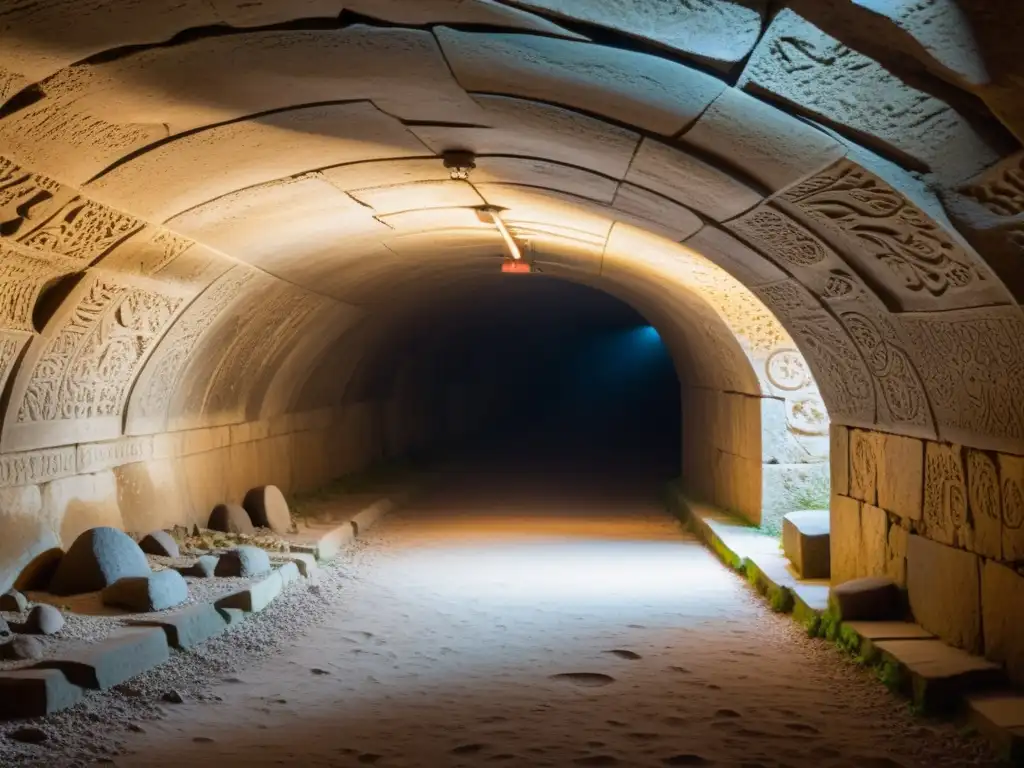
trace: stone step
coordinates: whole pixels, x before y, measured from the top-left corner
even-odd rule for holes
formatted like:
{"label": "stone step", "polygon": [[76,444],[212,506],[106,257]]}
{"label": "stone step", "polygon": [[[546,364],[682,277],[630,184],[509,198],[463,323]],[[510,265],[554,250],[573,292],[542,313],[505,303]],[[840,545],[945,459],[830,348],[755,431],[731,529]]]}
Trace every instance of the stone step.
{"label": "stone step", "polygon": [[798,574],[805,579],[830,578],[830,514],[828,510],[801,510],[787,513],[783,519],[783,549]]}
{"label": "stone step", "polygon": [[970,694],[966,699],[967,716],[970,723],[996,747],[1002,758],[1008,760],[1013,766],[1024,766],[1024,694],[1007,689]]}

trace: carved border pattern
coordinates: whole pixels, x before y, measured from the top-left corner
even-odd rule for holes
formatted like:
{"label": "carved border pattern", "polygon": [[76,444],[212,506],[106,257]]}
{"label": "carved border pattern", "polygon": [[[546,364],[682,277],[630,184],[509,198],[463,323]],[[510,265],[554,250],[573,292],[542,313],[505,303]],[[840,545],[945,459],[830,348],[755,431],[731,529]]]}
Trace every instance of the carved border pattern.
{"label": "carved border pattern", "polygon": [[21,351],[30,336],[26,334],[0,332],[0,394],[4,391],[6,384]]}
{"label": "carved border pattern", "polygon": [[76,474],[76,452],[74,446],[69,446],[55,449],[0,455],[0,487],[18,486],[42,483],[70,476]]}
{"label": "carved border pattern", "polygon": [[96,279],[72,311],[64,325],[48,342],[29,379],[18,413],[18,421],[24,423],[120,415],[136,368],[173,318],[182,300],[110,281],[102,277]]}
{"label": "carved border pattern", "polygon": [[1020,153],[1015,159],[1008,159],[1002,166],[982,174],[976,181],[961,188],[963,194],[977,201],[995,215],[1003,217],[1012,217],[1024,212],[1024,153]]}

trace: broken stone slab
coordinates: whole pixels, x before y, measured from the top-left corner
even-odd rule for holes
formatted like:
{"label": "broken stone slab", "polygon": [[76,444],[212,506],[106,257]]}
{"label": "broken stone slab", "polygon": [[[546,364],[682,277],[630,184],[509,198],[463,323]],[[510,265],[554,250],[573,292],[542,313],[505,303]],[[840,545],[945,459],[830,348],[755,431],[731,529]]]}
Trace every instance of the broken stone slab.
{"label": "broken stone slab", "polygon": [[72,649],[59,658],[45,660],[35,665],[34,670],[60,670],[71,683],[84,688],[106,690],[169,660],[170,654],[165,632],[160,627],[129,627],[118,631],[100,641]]}
{"label": "broken stone slab", "polygon": [[146,555],[135,541],[122,531],[109,527],[98,527],[83,532],[75,541],[59,563],[49,586],[49,591],[58,595],[71,595],[102,590],[120,578],[148,575],[151,571]]}
{"label": "broken stone slab", "polygon": [[119,607],[135,612],[149,612],[165,610],[185,602],[189,598],[188,586],[182,575],[175,570],[168,569],[143,577],[129,577],[120,579],[102,591],[102,600],[104,605]]}
{"label": "broken stone slab", "polygon": [[251,519],[254,526],[268,528],[276,533],[286,533],[292,530],[292,521],[289,507],[283,494],[277,486],[269,485],[251,489],[246,495],[243,501],[243,506]]}
{"label": "broken stone slab", "polygon": [[11,623],[11,629],[19,634],[40,635],[52,635],[58,633],[64,626],[65,620],[59,609],[47,604],[40,604],[33,607],[23,623]]}
{"label": "broken stone slab", "polygon": [[205,555],[198,558],[197,561],[190,566],[182,567],[176,569],[182,576],[186,576],[200,578],[211,578],[215,576],[217,565],[219,561],[219,557],[211,555]]}
{"label": "broken stone slab", "polygon": [[85,694],[82,688],[73,684],[57,669],[27,669],[0,672],[0,720],[24,719],[45,716],[72,707],[81,701]]}
{"label": "broken stone slab", "polygon": [[915,704],[927,712],[947,711],[956,707],[964,695],[970,692],[987,690],[1002,685],[1005,680],[1003,671],[999,665],[946,644],[937,639],[928,640],[912,639],[879,641],[873,644],[884,657],[898,665],[902,674],[901,686],[912,698]]}
{"label": "broken stone slab", "polygon": [[880,577],[866,577],[845,582],[832,588],[829,597],[829,605],[832,612],[842,621],[886,621],[902,619],[906,613],[906,602],[902,591],[891,579]]}
{"label": "broken stone slab", "polygon": [[177,543],[170,534],[162,530],[156,530],[145,536],[138,544],[144,553],[152,555],[175,558],[180,557],[180,550]]}
{"label": "broken stone slab", "polygon": [[234,534],[252,534],[255,529],[249,514],[242,506],[233,504],[218,504],[212,511],[208,523],[208,529],[216,531]]}
{"label": "broken stone slab", "polygon": [[351,522],[345,522],[322,536],[316,544],[316,557],[318,561],[328,561],[334,558],[349,544],[355,539],[355,529]]}
{"label": "broken stone slab", "polygon": [[14,589],[12,589],[0,596],[0,611],[21,613],[28,609],[28,600],[22,593]]}
{"label": "broken stone slab", "polygon": [[1024,694],[1009,690],[1001,690],[970,694],[965,698],[968,721],[995,746],[1001,757],[1007,760],[1013,765],[1024,765]]}
{"label": "broken stone slab", "polygon": [[263,550],[257,547],[241,545],[221,555],[216,566],[215,575],[221,577],[255,577],[271,571],[271,566],[268,554]]}
{"label": "broken stone slab", "polygon": [[280,593],[285,584],[279,571],[275,571],[268,577],[258,582],[252,584],[247,588],[221,598],[214,605],[219,609],[236,609],[248,613],[258,613],[265,609]]}
{"label": "broken stone slab", "polygon": [[803,578],[816,579],[830,577],[830,510],[801,510],[788,513],[783,518],[783,549],[798,574]]}
{"label": "broken stone slab", "polygon": [[140,620],[132,622],[132,626],[160,627],[164,632],[169,646],[178,649],[186,649],[197,645],[221,633],[234,622],[232,616],[210,604],[204,603],[185,608],[158,618]]}
{"label": "broken stone slab", "polygon": [[388,513],[392,510],[393,505],[390,499],[381,499],[362,510],[351,518],[351,523],[356,537],[360,536],[375,525]]}

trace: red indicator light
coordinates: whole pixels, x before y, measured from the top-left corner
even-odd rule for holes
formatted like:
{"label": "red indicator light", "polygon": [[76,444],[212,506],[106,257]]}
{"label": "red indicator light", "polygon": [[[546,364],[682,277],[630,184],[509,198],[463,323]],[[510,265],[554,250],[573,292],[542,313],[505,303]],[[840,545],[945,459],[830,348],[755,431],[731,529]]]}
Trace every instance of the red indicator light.
{"label": "red indicator light", "polygon": [[530,264],[520,261],[511,261],[505,260],[502,265],[502,272],[509,273],[529,273],[533,271]]}

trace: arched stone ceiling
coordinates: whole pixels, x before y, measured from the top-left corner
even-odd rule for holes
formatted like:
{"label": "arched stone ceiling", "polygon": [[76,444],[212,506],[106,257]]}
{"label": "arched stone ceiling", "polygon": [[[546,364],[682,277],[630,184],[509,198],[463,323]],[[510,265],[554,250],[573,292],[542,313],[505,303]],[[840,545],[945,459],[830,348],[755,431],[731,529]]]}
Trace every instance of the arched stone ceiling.
{"label": "arched stone ceiling", "polygon": [[[351,370],[352,339],[401,308],[497,268],[502,242],[480,206],[500,206],[508,226],[549,274],[585,282],[622,296],[662,326],[678,357],[710,387],[753,393],[765,390],[757,355],[764,339],[797,345],[808,359],[833,421],[1024,452],[1024,316],[1021,312],[1024,217],[1015,61],[1005,65],[980,2],[896,4],[834,0],[771,5],[757,0],[607,0],[359,0],[70,3],[58,0],[22,5],[0,16],[0,279],[0,384],[6,383],[3,452],[256,418],[278,408],[296,408],[322,371]],[[475,150],[479,166],[467,182],[449,180],[438,154],[449,147]]]}

